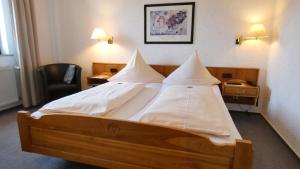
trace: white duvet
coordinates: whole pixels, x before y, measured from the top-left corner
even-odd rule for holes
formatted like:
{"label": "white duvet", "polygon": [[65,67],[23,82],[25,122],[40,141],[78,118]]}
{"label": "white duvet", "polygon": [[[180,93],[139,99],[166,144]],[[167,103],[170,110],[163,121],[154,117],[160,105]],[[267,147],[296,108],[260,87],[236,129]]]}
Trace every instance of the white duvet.
{"label": "white duvet", "polygon": [[183,129],[198,133],[203,133],[215,135],[220,136],[230,136],[230,130],[225,119],[223,109],[220,105],[214,92],[212,87],[206,86],[167,86],[162,92],[150,107],[146,111],[140,120],[141,122],[161,125]]}
{"label": "white duvet", "polygon": [[70,114],[75,114],[95,116],[102,116],[106,113],[122,105],[140,92],[144,88],[144,84],[138,83],[124,83],[111,82],[74,94],[54,101],[47,104],[38,110],[41,114],[55,114],[59,113]]}

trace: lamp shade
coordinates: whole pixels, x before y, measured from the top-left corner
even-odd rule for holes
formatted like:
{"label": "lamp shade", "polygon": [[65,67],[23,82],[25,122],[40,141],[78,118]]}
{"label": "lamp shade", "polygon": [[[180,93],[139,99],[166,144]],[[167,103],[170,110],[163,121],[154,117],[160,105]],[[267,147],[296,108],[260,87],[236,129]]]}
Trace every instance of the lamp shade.
{"label": "lamp shade", "polygon": [[91,39],[100,40],[102,41],[103,39],[103,41],[108,39],[107,35],[104,30],[99,28],[95,28],[93,31],[92,36],[91,34]]}
{"label": "lamp shade", "polygon": [[263,37],[267,37],[267,34],[265,28],[263,24],[256,24],[252,25],[249,31],[249,36],[252,37],[257,37],[255,38]]}

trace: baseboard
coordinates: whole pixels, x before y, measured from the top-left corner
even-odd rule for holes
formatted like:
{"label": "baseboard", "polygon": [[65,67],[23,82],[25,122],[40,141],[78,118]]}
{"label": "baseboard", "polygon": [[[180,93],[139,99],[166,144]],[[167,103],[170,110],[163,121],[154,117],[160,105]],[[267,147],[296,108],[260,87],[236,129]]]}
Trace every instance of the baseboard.
{"label": "baseboard", "polygon": [[296,157],[297,155],[299,159],[300,157],[300,152],[297,152],[293,147],[288,141],[280,132],[276,127],[276,126],[272,124],[272,123],[267,116],[264,115],[266,114],[261,113],[261,114],[265,120],[269,123],[274,130],[284,141],[289,147],[296,155]]}
{"label": "baseboard", "polygon": [[19,101],[14,101],[9,103],[8,103],[4,105],[1,105],[0,107],[0,111],[1,111],[15,107],[21,105],[21,102]]}

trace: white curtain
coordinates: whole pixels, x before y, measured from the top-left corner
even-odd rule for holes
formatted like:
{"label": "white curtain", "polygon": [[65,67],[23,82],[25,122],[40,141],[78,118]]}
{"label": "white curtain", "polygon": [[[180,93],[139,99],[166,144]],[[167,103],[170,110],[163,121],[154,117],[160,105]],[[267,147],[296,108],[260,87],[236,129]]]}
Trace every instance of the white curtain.
{"label": "white curtain", "polygon": [[19,58],[20,69],[21,91],[22,101],[24,107],[28,107],[33,106],[39,104],[41,100],[40,91],[38,80],[37,67],[39,66],[38,47],[36,31],[35,19],[33,3],[33,0],[11,0],[14,16],[15,30],[17,42],[17,54]]}

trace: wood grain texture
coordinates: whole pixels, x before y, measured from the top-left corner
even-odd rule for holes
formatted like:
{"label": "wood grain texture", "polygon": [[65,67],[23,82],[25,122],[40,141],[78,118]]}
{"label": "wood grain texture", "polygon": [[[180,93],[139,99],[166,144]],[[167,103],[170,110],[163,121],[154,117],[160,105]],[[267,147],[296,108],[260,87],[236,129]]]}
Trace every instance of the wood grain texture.
{"label": "wood grain texture", "polygon": [[236,145],[234,160],[233,168],[236,169],[243,169],[247,168],[248,169],[252,168],[253,162],[252,157],[253,159],[253,153],[252,144],[250,141],[244,140],[237,140]]}
{"label": "wood grain texture", "polygon": [[233,85],[229,86],[223,85],[222,92],[223,96],[236,96],[253,97],[258,97],[259,93],[259,87],[245,86],[235,86]]}
{"label": "wood grain texture", "polygon": [[247,141],[238,141],[236,145],[215,145],[206,137],[189,132],[177,129],[154,125],[117,120],[90,117],[63,115],[46,115],[39,119],[35,119],[31,117],[29,112],[19,112],[17,115],[20,134],[21,144],[24,151],[39,153],[44,154],[93,165],[110,168],[135,169],[157,168],[166,169],[245,169],[251,169],[252,155],[250,150],[252,146],[251,142]]}
{"label": "wood grain texture", "polygon": [[[252,84],[253,85],[257,85],[259,73],[259,69],[253,68],[240,68],[220,67],[207,67],[207,68],[211,74],[217,78],[222,82],[225,82],[231,79],[239,79],[244,80]],[[121,64],[101,63],[93,63],[92,69],[93,75],[97,75],[102,73],[105,72],[110,72],[110,68],[115,68],[119,70],[119,71],[123,69],[125,66],[125,64]],[[158,72],[165,76],[166,77],[179,67],[178,65],[149,65],[153,68]],[[228,73],[232,75],[232,78],[224,78],[223,75],[224,73]]]}
{"label": "wood grain texture", "polygon": [[30,114],[28,112],[24,111],[19,111],[17,115],[17,120],[18,124],[22,124],[23,125],[18,125],[19,133],[21,140],[21,146],[23,151],[29,151],[30,149],[31,141],[30,132],[28,124],[29,124],[28,121],[27,121],[30,116]]}

